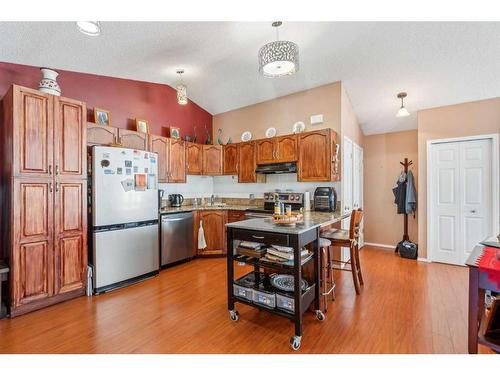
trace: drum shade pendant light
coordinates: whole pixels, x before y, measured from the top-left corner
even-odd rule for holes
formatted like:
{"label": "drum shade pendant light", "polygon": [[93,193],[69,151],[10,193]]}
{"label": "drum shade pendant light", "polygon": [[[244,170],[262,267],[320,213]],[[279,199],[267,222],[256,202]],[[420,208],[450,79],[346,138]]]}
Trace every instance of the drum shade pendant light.
{"label": "drum shade pendant light", "polygon": [[177,74],[179,74],[181,82],[176,86],[177,94],[177,98],[178,104],[182,105],[186,105],[188,103],[187,92],[187,87],[182,82],[182,75],[184,72],[183,68],[179,70],[177,70]]}
{"label": "drum shade pendant light", "polygon": [[281,21],[272,22],[272,26],[276,29],[276,41],[268,43],[261,47],[258,54],[259,66],[259,72],[267,77],[279,77],[294,74],[299,70],[299,50],[298,45],[290,41],[279,41],[279,35],[278,28],[282,25]]}
{"label": "drum shade pendant light", "polygon": [[78,21],[77,24],[79,31],[86,35],[92,36],[96,36],[100,35],[101,32],[100,23],[99,21]]}
{"label": "drum shade pendant light", "polygon": [[410,115],[410,114],[404,105],[404,99],[407,95],[407,93],[406,92],[402,92],[397,94],[397,98],[401,99],[401,106],[396,115],[396,117],[406,117]]}

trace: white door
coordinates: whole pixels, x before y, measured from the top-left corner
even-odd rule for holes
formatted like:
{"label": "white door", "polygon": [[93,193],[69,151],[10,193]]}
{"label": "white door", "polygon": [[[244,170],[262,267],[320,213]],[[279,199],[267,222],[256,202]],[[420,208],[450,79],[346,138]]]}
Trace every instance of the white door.
{"label": "white door", "polygon": [[430,191],[430,240],[432,260],[435,261],[462,265],[475,245],[480,241],[493,234],[492,221],[491,151],[492,153],[491,140],[479,140],[475,141],[454,142],[431,145],[431,159],[429,164],[431,180]]}
{"label": "white door", "polygon": [[[352,211],[353,203],[353,144],[352,140],[345,136],[343,137],[342,154],[342,186],[341,193],[342,197],[341,202],[342,205],[341,210],[342,213],[349,213]],[[349,260],[349,249],[343,247],[341,256],[343,261]],[[342,229],[349,230],[350,219],[349,218],[342,220],[341,225]]]}

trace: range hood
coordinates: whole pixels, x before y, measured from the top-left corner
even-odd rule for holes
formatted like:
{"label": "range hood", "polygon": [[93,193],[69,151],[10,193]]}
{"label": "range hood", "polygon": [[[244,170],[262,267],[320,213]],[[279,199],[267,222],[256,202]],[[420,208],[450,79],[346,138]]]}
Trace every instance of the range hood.
{"label": "range hood", "polygon": [[292,173],[296,173],[297,171],[297,167],[295,162],[289,162],[287,163],[280,163],[268,164],[258,165],[256,169],[256,173],[265,174],[275,174]]}

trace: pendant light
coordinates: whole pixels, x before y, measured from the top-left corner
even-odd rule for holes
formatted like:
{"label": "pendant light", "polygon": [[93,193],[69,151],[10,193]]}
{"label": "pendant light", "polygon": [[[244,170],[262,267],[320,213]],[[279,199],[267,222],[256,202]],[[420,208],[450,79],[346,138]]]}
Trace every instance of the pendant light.
{"label": "pendant light", "polygon": [[79,31],[86,35],[92,36],[96,36],[100,35],[101,32],[100,23],[99,21],[78,21],[77,24]]}
{"label": "pendant light", "polygon": [[182,105],[186,105],[188,102],[187,91],[187,87],[182,82],[182,75],[185,71],[183,69],[179,69],[178,71],[177,69],[177,74],[179,74],[180,79],[180,83],[176,86],[177,94],[177,98],[178,104]]}
{"label": "pendant light", "polygon": [[401,99],[401,106],[396,115],[396,117],[406,117],[410,115],[410,114],[404,105],[404,99],[407,95],[407,93],[406,92],[402,92],[397,94],[397,98]]}
{"label": "pendant light", "polygon": [[281,20],[272,23],[272,27],[276,28],[276,41],[268,43],[261,47],[258,54],[259,66],[259,72],[267,77],[279,77],[294,74],[299,70],[299,50],[298,45],[290,41],[280,41],[278,29],[282,24]]}

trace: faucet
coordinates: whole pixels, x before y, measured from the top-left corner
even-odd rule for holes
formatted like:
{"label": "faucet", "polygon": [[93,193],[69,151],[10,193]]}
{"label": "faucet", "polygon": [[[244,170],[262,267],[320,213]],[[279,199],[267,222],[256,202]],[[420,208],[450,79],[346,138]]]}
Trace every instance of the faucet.
{"label": "faucet", "polygon": [[213,193],[210,198],[210,205],[213,206],[214,206],[215,202],[215,197]]}

